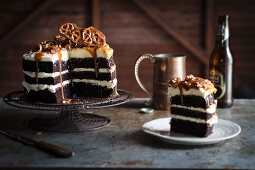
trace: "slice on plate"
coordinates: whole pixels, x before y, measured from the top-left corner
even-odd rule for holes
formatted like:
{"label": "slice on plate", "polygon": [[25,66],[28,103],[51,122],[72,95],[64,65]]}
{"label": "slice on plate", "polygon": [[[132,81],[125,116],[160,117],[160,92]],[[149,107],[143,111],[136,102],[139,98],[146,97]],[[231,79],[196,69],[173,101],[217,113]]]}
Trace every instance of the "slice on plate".
{"label": "slice on plate", "polygon": [[218,120],[218,123],[214,125],[213,132],[209,136],[201,138],[201,137],[194,136],[182,133],[171,132],[169,131],[171,124],[171,118],[159,118],[161,119],[156,119],[148,122],[143,125],[142,129],[144,132],[157,137],[164,141],[171,143],[186,145],[203,145],[212,144],[227,140],[232,138],[238,135],[241,131],[241,127],[237,124],[233,122],[221,119]]}

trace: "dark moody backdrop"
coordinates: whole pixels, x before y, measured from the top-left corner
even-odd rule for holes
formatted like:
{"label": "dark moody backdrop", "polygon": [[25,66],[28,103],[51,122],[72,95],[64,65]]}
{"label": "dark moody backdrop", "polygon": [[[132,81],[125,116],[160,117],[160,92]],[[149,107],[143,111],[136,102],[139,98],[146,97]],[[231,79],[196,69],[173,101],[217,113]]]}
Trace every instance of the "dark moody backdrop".
{"label": "dark moody backdrop", "polygon": [[[235,97],[242,98],[255,98],[255,73],[254,69],[255,65],[254,55],[255,51],[255,14],[255,0],[170,0],[85,0],[21,0],[2,0],[0,8],[0,96],[5,96],[8,92],[22,88],[21,83],[23,79],[23,75],[21,67],[22,54],[28,51],[41,41],[51,39],[57,32],[59,26],[65,22],[74,22],[81,26],[88,26],[92,25],[100,29],[106,35],[108,44],[114,49],[114,56],[118,71],[118,87],[132,91],[136,97],[146,97],[135,81],[133,70],[135,60],[140,55],[144,53],[183,53],[187,55],[187,72],[198,76],[207,77],[209,55],[214,45],[217,20],[218,14],[229,14],[230,18],[230,45],[235,61],[234,72],[235,70],[235,82],[234,87],[235,93]],[[152,68],[149,62],[144,62],[140,74],[145,85],[151,90]]]}

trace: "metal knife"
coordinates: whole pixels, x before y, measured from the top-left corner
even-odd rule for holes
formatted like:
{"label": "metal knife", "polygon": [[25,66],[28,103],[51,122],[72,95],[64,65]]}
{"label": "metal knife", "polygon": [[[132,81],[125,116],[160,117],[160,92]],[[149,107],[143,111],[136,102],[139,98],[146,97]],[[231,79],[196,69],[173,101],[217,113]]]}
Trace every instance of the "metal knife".
{"label": "metal knife", "polygon": [[74,156],[74,152],[72,151],[67,150],[61,147],[54,144],[49,143],[44,141],[39,141],[34,139],[19,135],[11,131],[8,131],[0,130],[0,134],[1,134],[12,139],[27,145],[31,145],[38,148],[42,150],[50,153],[58,157],[65,158]]}

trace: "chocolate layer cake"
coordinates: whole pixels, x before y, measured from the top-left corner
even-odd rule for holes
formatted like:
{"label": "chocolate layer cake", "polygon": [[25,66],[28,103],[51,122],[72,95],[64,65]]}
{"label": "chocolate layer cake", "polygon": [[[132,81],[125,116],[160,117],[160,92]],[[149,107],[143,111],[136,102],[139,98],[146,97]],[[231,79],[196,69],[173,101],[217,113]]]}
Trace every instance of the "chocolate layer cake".
{"label": "chocolate layer cake", "polygon": [[80,28],[76,25],[71,23],[66,23],[60,27],[59,31],[62,34],[56,37],[56,41],[62,45],[69,48],[69,60],[68,62],[71,75],[72,84],[71,89],[73,95],[80,97],[91,97],[102,98],[111,97],[117,95],[117,90],[116,67],[113,58],[113,49],[109,47],[106,43],[105,35],[101,32],[97,30],[93,27],[84,28]]}
{"label": "chocolate layer cake", "polygon": [[64,99],[69,98],[73,96],[103,98],[112,97],[117,95],[117,89],[116,66],[113,59],[113,49],[106,44],[105,35],[101,32],[92,27],[85,28],[81,28],[72,23],[64,23],[59,30],[60,34],[55,37],[53,41],[49,41],[43,42],[31,52],[23,55],[24,82],[22,83],[26,91],[27,97],[30,101],[53,103],[60,103],[65,101]]}
{"label": "chocolate layer cake", "polygon": [[23,60],[22,64],[24,75],[24,79],[23,84],[27,97],[31,101],[37,102],[54,103],[60,103],[64,99],[70,97],[70,90],[69,86],[71,81],[69,77],[68,65],[67,64],[68,58],[68,54],[67,50],[62,48],[53,42],[42,42],[37,49],[28,53],[23,55]]}
{"label": "chocolate layer cake", "polygon": [[70,51],[70,58],[69,63],[72,80],[72,91],[76,96],[81,97],[108,97],[116,94],[117,88],[116,90],[117,85],[116,72],[116,66],[112,58],[113,50],[107,45],[101,47],[95,48],[85,48],[87,47],[79,48],[75,48]]}
{"label": "chocolate layer cake", "polygon": [[205,137],[212,133],[213,128],[213,124],[216,123],[218,118],[216,112],[216,108],[217,102],[214,98],[214,94],[216,90],[213,85],[209,80],[196,77],[189,75],[186,79],[182,81],[178,78],[171,80],[169,84],[169,90],[168,90],[170,98],[171,104],[170,108],[171,112],[171,131],[193,135],[201,137]]}

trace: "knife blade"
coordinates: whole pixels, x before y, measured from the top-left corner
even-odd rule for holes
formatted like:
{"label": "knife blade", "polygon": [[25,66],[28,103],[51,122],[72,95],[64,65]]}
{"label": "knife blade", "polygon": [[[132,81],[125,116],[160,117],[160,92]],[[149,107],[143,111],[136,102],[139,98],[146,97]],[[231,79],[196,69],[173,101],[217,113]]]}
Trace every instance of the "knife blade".
{"label": "knife blade", "polygon": [[74,156],[74,152],[61,147],[54,144],[43,141],[41,141],[30,138],[23,136],[11,131],[0,130],[0,134],[1,134],[9,138],[27,145],[30,145],[38,148],[42,150],[52,154],[56,156],[61,158],[65,158]]}

